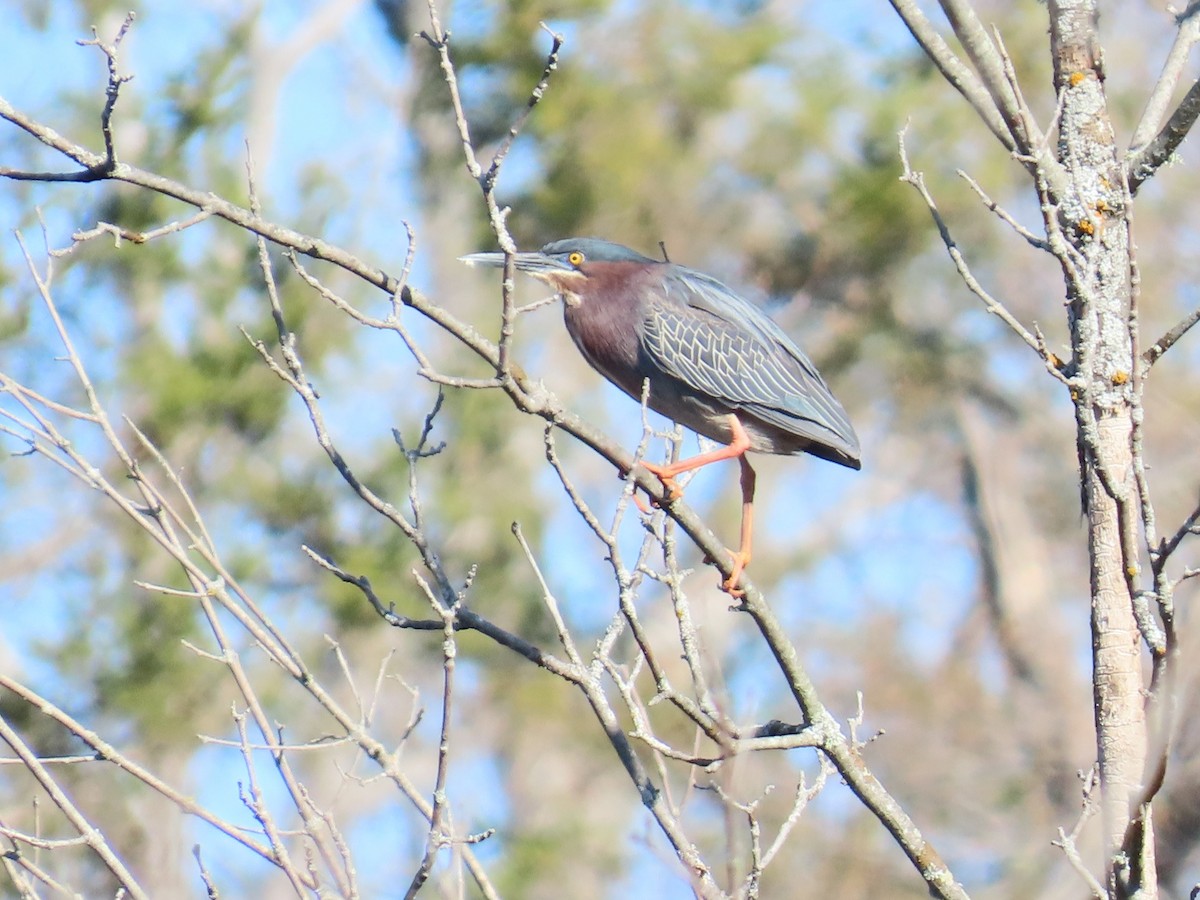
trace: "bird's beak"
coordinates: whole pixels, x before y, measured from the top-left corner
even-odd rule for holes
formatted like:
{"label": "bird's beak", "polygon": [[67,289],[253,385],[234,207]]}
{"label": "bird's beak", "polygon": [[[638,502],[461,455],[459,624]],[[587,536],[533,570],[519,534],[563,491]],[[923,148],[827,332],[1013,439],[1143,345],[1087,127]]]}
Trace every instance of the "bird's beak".
{"label": "bird's beak", "polygon": [[[541,280],[553,282],[557,276],[576,272],[569,264],[539,252],[522,252],[513,255],[514,269]],[[505,254],[500,252],[486,252],[465,255],[458,259],[470,266],[479,266],[495,268],[502,268],[505,261]]]}

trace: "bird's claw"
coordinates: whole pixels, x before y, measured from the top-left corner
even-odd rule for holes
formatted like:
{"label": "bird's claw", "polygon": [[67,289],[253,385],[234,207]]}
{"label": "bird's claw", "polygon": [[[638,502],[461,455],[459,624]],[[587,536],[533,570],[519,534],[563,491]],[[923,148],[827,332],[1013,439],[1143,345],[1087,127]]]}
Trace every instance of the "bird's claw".
{"label": "bird's claw", "polygon": [[683,496],[683,489],[671,472],[670,468],[657,465],[643,460],[640,465],[659,479],[663,489],[663,498],[659,501],[655,501],[654,505],[661,507],[669,505]]}
{"label": "bird's claw", "polygon": [[666,492],[661,500],[647,494],[649,503],[638,494],[636,490],[633,495],[635,503],[640,511],[644,514],[650,514],[652,509],[660,509],[668,506],[681,496],[682,492],[677,493],[673,495]]}
{"label": "bird's claw", "polygon": [[732,553],[733,563],[729,576],[721,582],[720,589],[736,599],[744,597],[745,591],[737,586],[746,567],[750,561],[750,552],[740,551]]}
{"label": "bird's claw", "polygon": [[[635,481],[632,496],[635,504],[640,512],[644,515],[650,515],[652,508],[660,508],[663,504],[649,494],[649,491],[639,485]],[[620,477],[623,479],[628,479],[632,477],[632,472],[623,472]],[[639,491],[644,491],[649,501],[640,494]]]}
{"label": "bird's claw", "polygon": [[[683,496],[683,489],[673,476],[662,474],[657,466],[643,462],[643,467],[658,478],[663,487],[663,495],[661,499],[650,496],[648,490],[649,506],[647,506],[646,501],[638,495],[636,487],[633,494],[635,503],[643,514],[649,514],[651,508],[662,508],[670,505]],[[632,473],[626,473],[622,475],[623,479],[629,477]]]}
{"label": "bird's claw", "polygon": [[660,505],[670,505],[683,496],[683,489],[674,478],[669,476],[665,477],[659,476],[664,490],[664,495]]}

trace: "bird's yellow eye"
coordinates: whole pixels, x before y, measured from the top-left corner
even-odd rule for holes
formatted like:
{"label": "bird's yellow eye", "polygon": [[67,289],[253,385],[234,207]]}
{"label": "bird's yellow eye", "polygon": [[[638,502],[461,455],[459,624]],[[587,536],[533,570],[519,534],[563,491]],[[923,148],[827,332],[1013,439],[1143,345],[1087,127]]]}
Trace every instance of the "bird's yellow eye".
{"label": "bird's yellow eye", "polygon": [[567,261],[574,266],[579,266],[584,261],[585,257],[583,253],[579,251],[573,251],[567,255]]}

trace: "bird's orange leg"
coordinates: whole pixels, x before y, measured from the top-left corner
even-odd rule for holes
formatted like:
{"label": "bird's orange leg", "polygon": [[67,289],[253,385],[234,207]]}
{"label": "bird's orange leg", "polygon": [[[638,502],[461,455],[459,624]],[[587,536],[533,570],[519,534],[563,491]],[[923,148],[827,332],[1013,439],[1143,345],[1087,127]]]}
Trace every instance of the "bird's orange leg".
{"label": "bird's orange leg", "polygon": [[742,455],[739,460],[741,465],[741,482],[743,505],[739,549],[732,554],[734,562],[729,577],[722,582],[721,589],[735,597],[741,597],[745,592],[736,586],[743,572],[750,562],[751,554],[753,523],[753,502],[756,485],[756,474],[746,457]]}
{"label": "bird's orange leg", "polygon": [[675,479],[677,475],[698,469],[708,464],[737,457],[741,466],[741,484],[743,505],[739,549],[732,553],[733,565],[729,577],[722,582],[721,589],[735,597],[741,597],[745,592],[736,586],[751,559],[753,524],[753,503],[756,486],[756,474],[745,455],[751,444],[749,436],[736,415],[731,414],[728,418],[733,440],[727,446],[667,465],[660,465],[642,461],[641,465],[660,479],[665,492],[665,502],[669,503],[681,496],[683,491]]}
{"label": "bird's orange leg", "polygon": [[724,447],[667,465],[660,465],[643,461],[641,465],[660,479],[666,495],[663,502],[669,503],[682,496],[683,490],[674,478],[681,474],[723,460],[742,457],[750,447],[750,438],[736,415],[730,414],[728,418],[733,438],[730,444]]}

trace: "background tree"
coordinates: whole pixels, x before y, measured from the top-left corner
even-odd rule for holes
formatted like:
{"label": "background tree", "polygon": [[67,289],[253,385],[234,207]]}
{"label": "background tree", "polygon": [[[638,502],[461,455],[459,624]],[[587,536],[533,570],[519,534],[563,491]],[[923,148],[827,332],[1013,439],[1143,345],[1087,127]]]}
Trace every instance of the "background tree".
{"label": "background tree", "polygon": [[[302,10],[142,9],[132,28],[104,4],[15,7],[0,104],[5,221],[22,235],[0,257],[4,428],[15,456],[0,467],[3,593],[11,610],[0,735],[15,750],[0,819],[12,889],[38,897],[59,883],[85,893],[316,892],[393,897],[435,881],[448,893],[524,896],[676,895],[941,896],[1184,895],[1196,880],[1191,642],[1183,618],[1195,521],[1196,353],[1181,337],[1196,317],[1187,165],[1156,174],[1192,124],[1192,95],[1177,87],[1196,33],[1195,17],[1125,3],[1098,25],[1088,3],[971,8],[946,0],[941,32],[907,2],[889,19],[874,6],[555,3],[447,7],[333,1]],[[523,248],[569,234],[603,234],[746,285],[814,355],[856,421],[866,452],[861,476],[798,460],[763,460],[760,544],[740,615],[716,589],[715,560],[737,524],[728,471],[701,474],[682,505],[643,519],[614,475],[644,440],[637,409],[583,366],[526,283],[509,293],[460,269],[455,256],[514,237]],[[97,46],[70,46],[96,22]]]}

